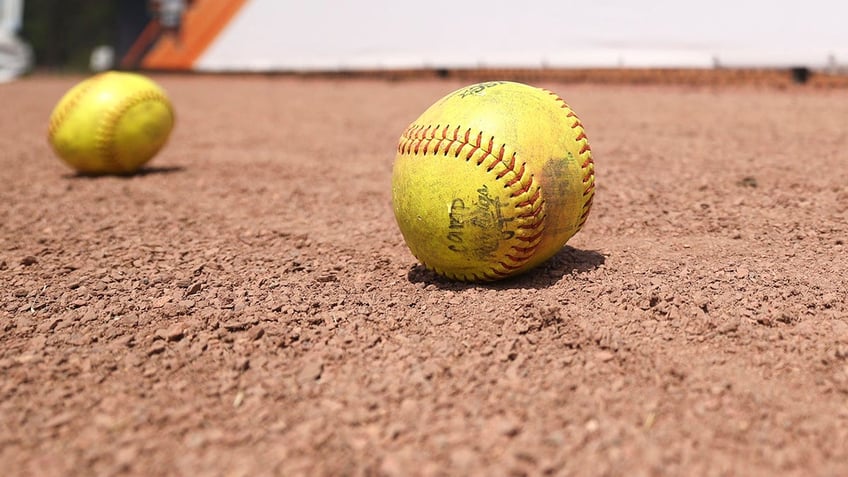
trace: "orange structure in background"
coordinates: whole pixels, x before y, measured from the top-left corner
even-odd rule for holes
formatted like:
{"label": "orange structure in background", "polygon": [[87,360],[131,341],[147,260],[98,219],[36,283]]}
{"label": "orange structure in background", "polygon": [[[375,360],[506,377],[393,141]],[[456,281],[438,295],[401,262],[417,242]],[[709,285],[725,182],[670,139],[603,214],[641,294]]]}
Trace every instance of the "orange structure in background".
{"label": "orange structure in background", "polygon": [[157,19],[152,19],[122,60],[122,66],[126,68],[136,67],[153,70],[191,70],[195,62],[203,53],[248,0],[194,0],[186,11],[178,32],[169,32],[164,30]]}

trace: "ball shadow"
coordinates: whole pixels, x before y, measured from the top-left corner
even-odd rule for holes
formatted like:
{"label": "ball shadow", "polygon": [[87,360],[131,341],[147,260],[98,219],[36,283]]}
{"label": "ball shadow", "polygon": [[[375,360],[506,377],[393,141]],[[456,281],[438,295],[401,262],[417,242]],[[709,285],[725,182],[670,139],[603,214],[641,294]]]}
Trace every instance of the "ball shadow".
{"label": "ball shadow", "polygon": [[117,173],[107,174],[97,174],[78,172],[67,173],[64,177],[68,179],[79,180],[87,180],[98,179],[107,177],[114,178],[121,178],[128,179],[138,177],[144,177],[150,175],[164,175],[182,172],[186,169],[181,166],[153,166],[149,167],[143,167],[136,171],[129,173],[121,174]]}
{"label": "ball shadow", "polygon": [[407,275],[410,282],[436,286],[438,289],[456,291],[478,287],[494,289],[525,288],[541,289],[550,287],[567,275],[585,273],[596,269],[604,264],[606,256],[595,250],[580,250],[566,245],[560,251],[547,261],[539,266],[523,274],[494,282],[470,283],[460,282],[447,279],[427,269],[422,264],[417,264],[412,267]]}

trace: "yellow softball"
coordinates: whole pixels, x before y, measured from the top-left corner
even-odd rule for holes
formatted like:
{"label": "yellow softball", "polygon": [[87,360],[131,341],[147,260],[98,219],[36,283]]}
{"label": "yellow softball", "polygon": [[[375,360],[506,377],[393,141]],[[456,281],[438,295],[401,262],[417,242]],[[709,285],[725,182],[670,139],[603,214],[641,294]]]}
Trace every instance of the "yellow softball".
{"label": "yellow softball", "polygon": [[134,172],[151,159],[166,143],[174,124],[174,114],[169,98],[163,89],[150,79],[138,74],[122,72],[105,72],[87,79],[73,87],[63,96],[54,109],[49,119],[48,141],[58,156],[77,171],[88,174],[126,174]]}
{"label": "yellow softball", "polygon": [[392,178],[393,211],[403,237],[414,256],[427,268],[445,277],[463,281],[491,281],[525,272],[552,257],[585,223],[592,203],[595,182],[592,155],[582,123],[562,98],[550,91],[515,82],[494,81],[472,85],[450,93],[429,108],[405,130],[399,140]]}

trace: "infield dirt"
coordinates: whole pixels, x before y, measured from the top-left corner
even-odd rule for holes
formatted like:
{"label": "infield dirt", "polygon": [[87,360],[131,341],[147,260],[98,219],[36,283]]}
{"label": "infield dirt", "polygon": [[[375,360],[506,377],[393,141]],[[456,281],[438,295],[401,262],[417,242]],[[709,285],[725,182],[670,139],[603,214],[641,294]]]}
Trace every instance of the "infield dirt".
{"label": "infield dirt", "polygon": [[584,229],[551,261],[522,277],[485,286],[445,282],[418,266],[403,242],[391,211],[391,169],[399,133],[432,102],[465,83],[454,80],[309,79],[282,77],[154,76],[174,102],[178,122],[170,142],[141,174],[130,177],[79,178],[54,157],[45,140],[47,119],[55,103],[80,77],[35,76],[0,87],[0,469],[9,476],[122,475],[844,475],[848,472],[848,318],[845,243],[848,226],[848,89],[781,88],[537,83],[562,95],[582,119],[594,153],[597,183],[594,207]]}

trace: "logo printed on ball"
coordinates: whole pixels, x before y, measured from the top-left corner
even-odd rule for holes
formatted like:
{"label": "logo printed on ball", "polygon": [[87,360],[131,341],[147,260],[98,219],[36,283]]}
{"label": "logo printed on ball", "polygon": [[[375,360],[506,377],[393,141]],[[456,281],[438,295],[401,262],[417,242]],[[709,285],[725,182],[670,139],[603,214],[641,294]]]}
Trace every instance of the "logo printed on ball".
{"label": "logo printed on ball", "polygon": [[506,82],[502,81],[494,81],[492,82],[480,83],[467,88],[459,93],[460,98],[465,98],[472,95],[481,96],[485,95],[485,90],[499,85],[506,84]]}
{"label": "logo printed on ball", "polygon": [[[476,191],[478,195],[477,200],[471,202],[472,207],[468,207],[463,199],[457,198],[452,201],[449,210],[449,231],[447,238],[451,243],[448,247],[450,251],[461,253],[470,252],[480,259],[488,258],[499,248],[501,240],[508,240],[514,237],[515,233],[509,230],[504,230],[504,226],[515,219],[504,217],[502,210],[502,205],[499,198],[490,195],[488,186],[484,185]],[[468,235],[472,236],[473,240],[468,240]],[[474,227],[470,232],[468,227]]]}

